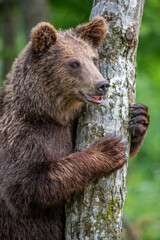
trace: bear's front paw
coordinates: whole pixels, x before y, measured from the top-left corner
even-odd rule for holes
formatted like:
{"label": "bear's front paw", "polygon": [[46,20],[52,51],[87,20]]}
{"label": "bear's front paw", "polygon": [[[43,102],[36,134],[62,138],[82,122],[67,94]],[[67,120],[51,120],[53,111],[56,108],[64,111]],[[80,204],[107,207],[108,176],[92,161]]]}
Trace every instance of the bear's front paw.
{"label": "bear's front paw", "polygon": [[106,161],[108,165],[109,164],[112,170],[115,170],[121,167],[126,161],[127,160],[126,155],[126,143],[122,141],[122,138],[115,136],[111,136],[106,138],[107,142],[103,142],[103,148],[102,152],[104,152],[106,157]]}
{"label": "bear's front paw", "polygon": [[140,139],[143,139],[147,131],[149,125],[149,121],[150,117],[148,113],[148,107],[146,105],[142,104],[135,104],[130,107],[130,114],[131,118],[129,122],[129,129],[131,132],[133,142],[137,142],[142,140]]}
{"label": "bear's front paw", "polygon": [[126,161],[126,143],[121,140],[123,139],[116,136],[106,136],[101,139],[93,144],[91,147],[89,147],[87,151],[89,150],[90,151],[104,156],[103,158],[106,162],[106,166],[108,166],[108,170],[114,170],[121,167]]}

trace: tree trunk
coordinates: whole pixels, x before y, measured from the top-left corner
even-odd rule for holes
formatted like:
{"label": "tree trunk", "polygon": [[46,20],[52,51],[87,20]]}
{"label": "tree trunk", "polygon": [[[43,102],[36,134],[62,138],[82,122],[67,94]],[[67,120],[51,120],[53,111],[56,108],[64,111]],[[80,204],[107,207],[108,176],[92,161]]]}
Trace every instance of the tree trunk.
{"label": "tree trunk", "polygon": [[[123,1],[119,0],[94,0],[93,7],[91,13],[91,19],[97,15],[103,16],[108,23],[109,30],[108,31],[106,41],[100,51],[100,70],[103,76],[110,81],[110,88],[107,96],[102,105],[96,107],[92,106],[86,106],[79,119],[79,123],[77,133],[76,150],[81,151],[90,145],[96,140],[107,134],[115,134],[122,137],[127,143],[127,157],[129,154],[130,145],[128,128],[129,114],[129,106],[135,102],[135,88],[136,66],[136,55],[138,42],[138,38],[144,4],[144,0],[127,0]],[[126,187],[127,163],[122,168],[108,176],[99,179],[92,183],[82,192],[77,193],[69,198],[66,206],[66,240],[104,240],[121,239],[122,223],[123,207],[125,199]]]}
{"label": "tree trunk", "polygon": [[24,27],[27,40],[29,40],[30,36],[31,29],[38,23],[42,21],[46,21],[47,19],[47,0],[21,0],[22,14],[24,23]]}

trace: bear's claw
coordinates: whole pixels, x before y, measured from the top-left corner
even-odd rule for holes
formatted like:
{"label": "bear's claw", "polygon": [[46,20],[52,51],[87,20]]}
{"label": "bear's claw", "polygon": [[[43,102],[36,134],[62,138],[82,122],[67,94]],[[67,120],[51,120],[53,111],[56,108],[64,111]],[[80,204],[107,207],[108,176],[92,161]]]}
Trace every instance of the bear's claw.
{"label": "bear's claw", "polygon": [[[146,105],[142,104],[135,104],[130,107],[130,114],[131,118],[129,122],[129,127],[128,127],[131,132],[132,136],[135,138],[138,138],[138,140],[144,136],[147,131],[149,125],[150,119],[150,117],[148,113],[148,107]],[[135,142],[136,139],[134,139]]]}

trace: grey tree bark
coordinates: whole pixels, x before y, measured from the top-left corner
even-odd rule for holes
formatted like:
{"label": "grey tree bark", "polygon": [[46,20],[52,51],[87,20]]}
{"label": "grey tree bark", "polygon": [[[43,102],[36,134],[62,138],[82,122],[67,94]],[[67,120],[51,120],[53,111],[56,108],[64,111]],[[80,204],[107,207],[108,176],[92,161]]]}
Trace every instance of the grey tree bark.
{"label": "grey tree bark", "polygon": [[[122,137],[127,143],[127,156],[129,156],[130,138],[127,128],[129,119],[129,106],[135,102],[135,89],[136,67],[136,55],[138,42],[138,38],[143,10],[144,4],[144,0],[94,0],[90,18],[100,15],[104,17],[108,23],[108,31],[106,41],[100,51],[100,70],[103,76],[110,81],[111,86],[107,95],[102,105],[97,107],[91,106],[86,106],[79,119],[79,123],[77,133],[76,150],[81,151],[90,145],[96,140],[107,134],[115,134]],[[126,187],[127,163],[123,167],[109,176],[103,177],[90,184],[84,191],[71,196],[66,205],[66,230],[65,234],[66,240],[106,240],[121,239],[122,223],[123,207],[125,199]]]}

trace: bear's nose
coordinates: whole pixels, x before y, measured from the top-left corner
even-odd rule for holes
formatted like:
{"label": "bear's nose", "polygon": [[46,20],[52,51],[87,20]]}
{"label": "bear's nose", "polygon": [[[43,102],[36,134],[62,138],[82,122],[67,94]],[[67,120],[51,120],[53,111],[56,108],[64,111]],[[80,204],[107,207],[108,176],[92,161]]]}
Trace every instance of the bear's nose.
{"label": "bear's nose", "polygon": [[98,83],[97,82],[96,87],[102,95],[105,95],[110,85],[108,81],[102,81]]}

